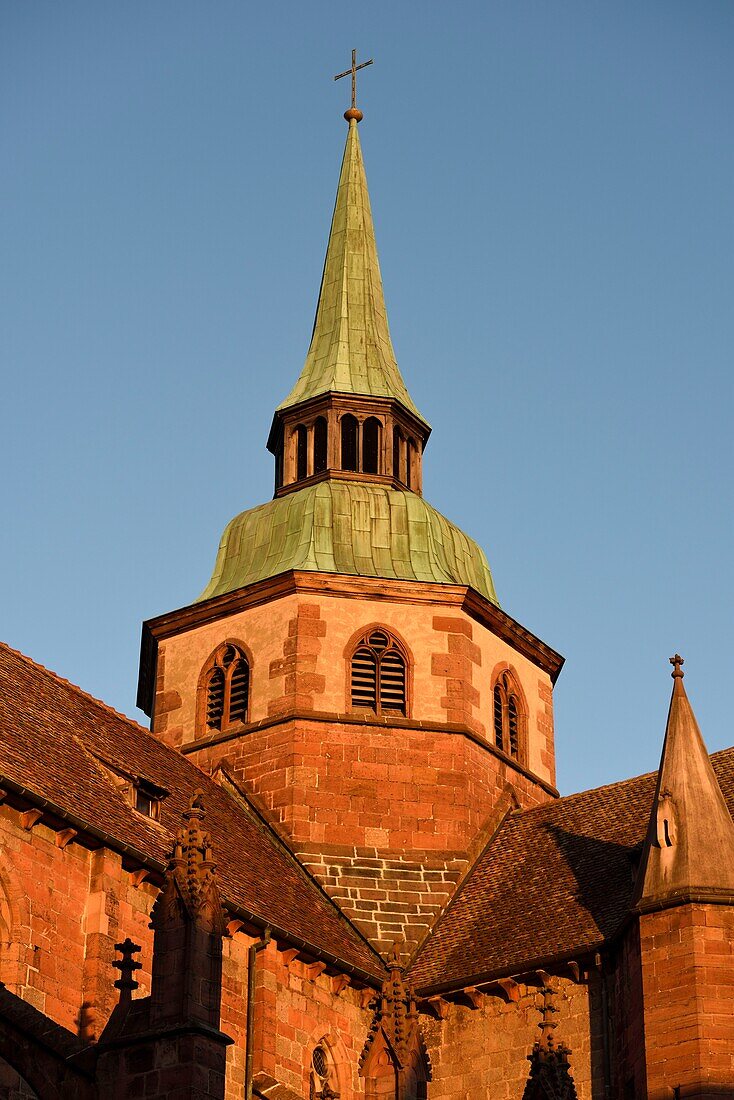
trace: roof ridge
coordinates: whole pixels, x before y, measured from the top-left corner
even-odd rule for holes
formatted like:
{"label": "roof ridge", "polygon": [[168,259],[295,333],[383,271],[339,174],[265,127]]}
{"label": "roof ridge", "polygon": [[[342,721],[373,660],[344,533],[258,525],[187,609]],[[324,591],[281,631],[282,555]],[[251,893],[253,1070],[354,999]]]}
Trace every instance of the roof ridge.
{"label": "roof ridge", "polygon": [[573,792],[567,795],[562,795],[545,802],[530,806],[524,807],[515,812],[520,816],[524,816],[544,811],[551,807],[562,803],[567,804],[573,800],[587,795],[605,792],[617,788],[629,785],[640,780],[647,779],[655,776],[656,771],[651,771],[642,774],[584,790]]}
{"label": "roof ridge", "polygon": [[[627,779],[618,779],[613,783],[602,783],[601,787],[591,787],[584,791],[573,791],[569,794],[560,794],[557,799],[551,799],[547,802],[541,802],[534,806],[524,806],[515,812],[524,817],[528,814],[534,814],[549,809],[549,806],[556,806],[561,802],[566,804],[574,799],[579,799],[588,794],[599,794],[635,783],[645,779],[655,779],[658,772],[657,768],[650,771],[644,771],[637,775],[628,775]],[[727,745],[726,747],[709,753],[709,759],[715,761],[717,757],[724,756],[724,752],[734,752],[734,745]]]}
{"label": "roof ridge", "polygon": [[0,640],[0,648],[19,658],[28,665],[46,675],[52,680],[92,703],[113,716],[125,722],[154,740],[156,744],[165,744],[154,735],[151,730],[144,726],[133,718],[117,710],[103,700],[42,664],[21,651]]}
{"label": "roof ridge", "polygon": [[[507,797],[507,805],[503,811],[500,810],[498,819],[486,841],[476,853],[475,857],[466,870],[456,888],[434,922],[425,938],[420,942],[408,963],[407,971],[409,974],[433,939],[436,933],[474,876],[481,861],[500,835],[507,821],[519,812],[513,806],[514,787],[508,783],[501,797]],[[499,809],[500,803],[495,809],[495,815]],[[491,821],[492,813],[489,817],[487,824]]]}
{"label": "roof ridge", "polygon": [[[653,770],[610,783],[571,793],[567,795],[561,795],[546,802],[522,808],[515,811],[518,815],[524,816],[540,812],[561,803],[565,804],[575,799],[594,794],[605,792],[617,788],[623,787],[642,780],[655,778],[658,774],[658,769]],[[725,754],[734,752],[734,744],[707,754],[712,761]]]}

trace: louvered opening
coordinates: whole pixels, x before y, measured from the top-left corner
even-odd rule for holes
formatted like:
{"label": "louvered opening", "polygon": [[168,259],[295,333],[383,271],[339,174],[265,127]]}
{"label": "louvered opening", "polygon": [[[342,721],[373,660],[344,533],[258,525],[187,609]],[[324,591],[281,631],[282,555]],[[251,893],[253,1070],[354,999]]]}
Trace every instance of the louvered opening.
{"label": "louvered opening", "polygon": [[416,446],[414,439],[408,439],[406,447],[406,484],[409,489],[413,487],[414,476],[413,475],[413,470],[415,459]]}
{"label": "louvered opening", "polygon": [[401,480],[401,453],[402,433],[398,427],[394,427],[393,432],[393,475],[396,479]]}
{"label": "louvered opening", "polygon": [[503,747],[503,713],[502,694],[499,685],[496,685],[494,689],[494,731],[496,744],[501,750]]}
{"label": "louvered opening", "polygon": [[299,425],[296,430],[296,476],[297,480],[301,480],[307,477],[308,453],[308,433],[305,425]]}
{"label": "louvered opening", "polygon": [[341,421],[341,466],[344,471],[357,471],[358,467],[358,421],[350,414],[346,414]]}
{"label": "louvered opening", "polygon": [[391,649],[382,654],[379,665],[380,687],[380,708],[383,713],[396,713],[404,715],[406,711],[405,670],[405,664],[401,655],[397,650]]}
{"label": "louvered opening", "polygon": [[508,702],[508,718],[509,740],[509,752],[514,757],[518,757],[519,733],[519,727],[517,703],[515,697],[510,695]]}
{"label": "louvered opening", "polygon": [[207,690],[207,696],[206,717],[207,725],[210,729],[221,730],[224,710],[225,682],[225,675],[221,668],[215,666],[210,675]]}
{"label": "louvered opening", "polygon": [[248,705],[249,685],[249,667],[246,661],[240,658],[234,666],[231,673],[228,722],[230,723],[246,721]]}
{"label": "louvered opening", "polygon": [[362,440],[362,468],[363,472],[375,474],[379,473],[379,449],[381,424],[376,418],[370,417],[363,423]]}
{"label": "louvered opening", "polygon": [[373,649],[379,650],[386,649],[389,644],[389,638],[383,631],[375,631],[369,636],[368,643]]}
{"label": "louvered opening", "polygon": [[328,430],[326,418],[318,417],[314,424],[314,473],[319,473],[327,470]]}
{"label": "louvered opening", "polygon": [[375,654],[368,648],[359,648],[354,654],[351,664],[351,701],[353,707],[369,709],[375,711],[377,698],[377,662]]}

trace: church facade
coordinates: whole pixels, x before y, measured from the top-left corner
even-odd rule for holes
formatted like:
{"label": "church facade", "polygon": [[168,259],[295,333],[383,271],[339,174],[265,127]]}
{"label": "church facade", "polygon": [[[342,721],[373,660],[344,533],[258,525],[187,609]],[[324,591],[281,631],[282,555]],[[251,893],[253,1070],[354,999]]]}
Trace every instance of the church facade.
{"label": "church facade", "polygon": [[561,799],[556,789],[553,690],[564,659],[500,607],[484,552],[423,497],[422,457],[432,429],[405,389],[390,339],[358,128],[361,111],[346,112],[348,131],[311,343],[303,370],[273,418],[267,445],[275,460],[273,500],[233,518],[222,537],[212,578],[197,601],[143,624],[138,703],[151,719],[146,730],[8,647],[0,647],[0,1099],[116,1097],[416,1100],[649,1100],[734,1098],[734,749],[708,756],[684,687],[681,657],[673,657],[673,689],[659,772]]}

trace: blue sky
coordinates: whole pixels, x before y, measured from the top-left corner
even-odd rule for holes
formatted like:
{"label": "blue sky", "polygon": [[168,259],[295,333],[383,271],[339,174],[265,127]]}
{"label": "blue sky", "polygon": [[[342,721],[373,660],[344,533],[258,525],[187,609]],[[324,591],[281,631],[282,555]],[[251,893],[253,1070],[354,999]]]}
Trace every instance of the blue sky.
{"label": "blue sky", "polygon": [[710,749],[734,743],[729,698],[733,606],[732,425],[734,10],[730,2],[369,3],[356,12],[336,3],[153,2],[5,2],[0,5],[0,344],[3,384],[0,634],[10,643],[133,716],[141,620],[192,602],[207,582],[221,531],[232,514],[270,498],[273,466],[264,446],[273,409],[289,390],[307,350],[345,132],[348,85],[330,78],[349,64],[351,47],[376,60],[360,81],[363,143],[394,345],[411,394],[435,428],[425,458],[425,496],[485,547],[503,607],[568,658],[555,694],[560,784],[565,793],[657,767],[670,689],[668,658],[677,648],[686,658],[687,686]]}

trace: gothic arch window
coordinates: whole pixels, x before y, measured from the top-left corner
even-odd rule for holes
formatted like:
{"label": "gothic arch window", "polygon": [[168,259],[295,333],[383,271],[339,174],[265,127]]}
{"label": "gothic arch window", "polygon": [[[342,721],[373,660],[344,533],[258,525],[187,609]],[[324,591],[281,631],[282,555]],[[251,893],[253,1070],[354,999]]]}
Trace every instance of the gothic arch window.
{"label": "gothic arch window", "polygon": [[337,1075],[330,1049],[326,1041],[322,1040],[313,1048],[311,1059],[309,1100],[339,1100],[340,1095]]}
{"label": "gothic arch window", "polygon": [[341,468],[346,471],[358,471],[358,420],[350,414],[345,414],[341,420]]}
{"label": "gothic arch window", "polygon": [[357,641],[350,660],[350,695],[352,708],[369,711],[378,715],[407,715],[407,661],[402,647],[389,632],[381,628],[372,628]]}
{"label": "gothic arch window", "polygon": [[511,671],[505,669],[499,673],[495,681],[492,695],[494,739],[496,746],[508,755],[521,761],[525,754],[524,744],[525,740],[525,711],[519,687]]}
{"label": "gothic arch window", "polygon": [[308,467],[308,431],[305,425],[298,425],[295,430],[296,438],[296,480],[301,480],[307,477]]}
{"label": "gothic arch window", "polygon": [[328,459],[328,428],[326,419],[323,417],[318,417],[314,423],[314,473],[321,473],[327,469]]}
{"label": "gothic arch window", "polygon": [[218,648],[205,667],[202,679],[202,704],[203,716],[200,725],[205,733],[223,732],[248,720],[250,677],[250,664],[244,650],[237,644],[228,642]]}
{"label": "gothic arch window", "polygon": [[380,465],[380,454],[381,422],[375,417],[369,417],[364,422],[362,430],[362,471],[366,473],[378,474]]}

